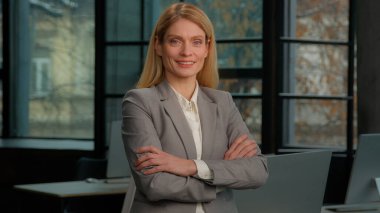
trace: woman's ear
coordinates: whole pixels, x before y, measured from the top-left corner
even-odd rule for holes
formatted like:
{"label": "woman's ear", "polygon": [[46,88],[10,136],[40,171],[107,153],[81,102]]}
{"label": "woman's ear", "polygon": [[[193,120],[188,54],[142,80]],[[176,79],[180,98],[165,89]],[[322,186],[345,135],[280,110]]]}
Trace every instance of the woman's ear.
{"label": "woman's ear", "polygon": [[154,43],[155,47],[155,50],[157,54],[157,55],[162,56],[162,47],[157,36],[155,36],[155,45]]}
{"label": "woman's ear", "polygon": [[211,40],[209,39],[207,39],[206,42],[206,48],[204,56],[204,58],[207,58],[210,48],[210,44]]}

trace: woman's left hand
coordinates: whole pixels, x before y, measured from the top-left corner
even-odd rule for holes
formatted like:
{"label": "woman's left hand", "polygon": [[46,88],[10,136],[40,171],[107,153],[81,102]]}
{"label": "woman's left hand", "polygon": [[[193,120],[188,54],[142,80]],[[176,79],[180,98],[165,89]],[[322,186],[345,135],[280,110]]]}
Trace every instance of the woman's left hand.
{"label": "woman's left hand", "polygon": [[194,161],[186,159],[180,158],[165,152],[153,146],[145,146],[137,149],[135,153],[140,154],[140,157],[136,160],[135,165],[137,171],[141,171],[143,174],[148,175],[160,172],[166,172],[181,176],[189,176],[197,174],[197,169]]}
{"label": "woman's left hand", "polygon": [[246,134],[239,137],[233,142],[231,146],[227,151],[224,156],[224,160],[233,160],[241,158],[249,158],[254,156],[257,155],[257,145],[255,141],[251,139]]}

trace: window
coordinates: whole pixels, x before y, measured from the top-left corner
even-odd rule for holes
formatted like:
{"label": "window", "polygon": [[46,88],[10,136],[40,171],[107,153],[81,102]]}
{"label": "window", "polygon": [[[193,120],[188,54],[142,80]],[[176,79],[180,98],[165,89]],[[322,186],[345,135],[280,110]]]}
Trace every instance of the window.
{"label": "window", "polygon": [[284,0],[283,11],[283,23],[280,37],[282,62],[281,71],[280,90],[278,95],[281,100],[282,128],[282,146],[345,148],[353,137],[353,119],[354,115],[353,108],[354,84],[353,79],[354,73],[352,63],[353,59],[349,53],[352,49],[353,39],[349,34],[350,20],[349,7],[351,3],[347,0],[332,1],[292,0]]}
{"label": "window", "polygon": [[47,97],[51,91],[51,75],[50,77],[51,69],[51,62],[49,58],[33,58],[32,61],[32,68],[30,86],[31,84],[30,93],[30,97],[32,98],[36,98]]}
{"label": "window", "polygon": [[95,1],[71,1],[40,0],[36,1],[9,1],[10,7],[10,68],[9,72],[10,78],[10,95],[9,122],[9,137],[16,137],[90,139],[94,139],[94,77],[95,35]]}
{"label": "window", "polygon": [[[274,152],[277,148],[296,147],[329,147],[349,150],[356,142],[355,78],[354,65],[354,32],[351,0],[328,1],[300,0],[238,0],[234,1],[214,0],[210,1],[186,0],[201,7],[209,16],[214,25],[217,41],[220,77],[219,89],[231,92],[238,107],[255,139],[262,144],[265,152]],[[0,89],[0,110],[4,110],[0,125],[4,126],[4,135],[14,137],[70,138],[95,139],[99,141],[96,146],[103,146],[111,121],[120,119],[121,100],[126,91],[134,87],[142,68],[151,31],[162,10],[172,3],[185,0],[166,0],[142,1],[138,0],[76,1],[39,0],[25,1],[0,1],[2,11],[0,24],[3,25],[3,14],[10,32],[3,38],[10,42],[1,42],[2,48],[11,50],[9,55],[1,56],[0,83],[9,78]],[[7,91],[3,102],[2,91]],[[97,14],[95,27],[95,9]]]}

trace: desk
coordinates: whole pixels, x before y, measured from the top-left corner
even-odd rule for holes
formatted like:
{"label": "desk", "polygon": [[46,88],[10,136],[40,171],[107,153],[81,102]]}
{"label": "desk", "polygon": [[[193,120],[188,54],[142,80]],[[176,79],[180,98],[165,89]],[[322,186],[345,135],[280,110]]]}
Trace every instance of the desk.
{"label": "desk", "polygon": [[20,208],[26,208],[30,212],[34,212],[25,203],[29,202],[30,204],[34,204],[34,202],[29,200],[38,197],[40,201],[42,200],[50,202],[43,202],[41,203],[45,203],[38,208],[46,207],[47,203],[52,204],[46,212],[52,212],[52,208],[56,212],[64,212],[67,204],[71,200],[77,200],[81,198],[85,199],[92,198],[106,197],[118,195],[122,201],[123,199],[128,187],[128,182],[117,182],[109,183],[103,182],[89,183],[85,181],[71,181],[69,182],[43,183],[37,184],[15,185],[14,187],[17,191],[22,193],[22,199],[19,200],[23,203],[19,207],[19,212],[23,212]]}
{"label": "desk", "polygon": [[321,213],[380,213],[380,203],[366,203],[362,204],[345,204],[339,205],[323,206],[322,209]]}

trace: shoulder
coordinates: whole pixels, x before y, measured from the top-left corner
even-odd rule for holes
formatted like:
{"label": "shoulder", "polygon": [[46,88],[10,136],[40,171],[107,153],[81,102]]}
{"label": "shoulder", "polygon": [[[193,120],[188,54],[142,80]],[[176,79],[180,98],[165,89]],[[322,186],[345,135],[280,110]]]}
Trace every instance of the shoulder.
{"label": "shoulder", "polygon": [[215,89],[206,87],[201,87],[201,91],[213,102],[218,103],[216,104],[225,103],[231,103],[232,101],[232,97],[230,93],[225,91]]}
{"label": "shoulder", "polygon": [[158,101],[158,98],[156,90],[154,86],[153,87],[147,88],[142,88],[129,90],[125,95],[123,99],[124,104],[126,102],[128,102],[133,103],[139,105],[146,105],[150,102]]}
{"label": "shoulder", "polygon": [[149,87],[151,88],[146,88],[132,89],[127,92],[124,97],[124,99],[129,98],[137,97],[152,96],[155,91],[154,87]]}

